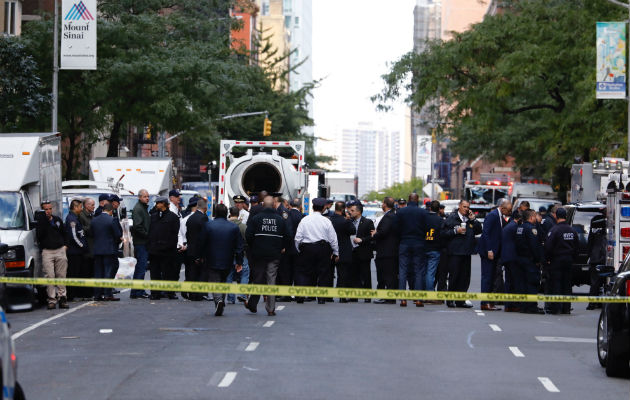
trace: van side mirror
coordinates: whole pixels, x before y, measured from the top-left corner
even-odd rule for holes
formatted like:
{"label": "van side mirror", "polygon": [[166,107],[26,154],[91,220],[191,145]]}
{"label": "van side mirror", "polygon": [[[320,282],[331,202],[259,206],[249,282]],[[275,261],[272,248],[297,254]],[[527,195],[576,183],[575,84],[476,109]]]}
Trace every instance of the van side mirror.
{"label": "van side mirror", "polygon": [[127,218],[127,211],[126,207],[121,207],[119,211],[119,215],[121,219],[123,219]]}
{"label": "van side mirror", "polygon": [[1,243],[0,244],[0,255],[2,255],[6,253],[8,251],[9,247],[7,244]]}

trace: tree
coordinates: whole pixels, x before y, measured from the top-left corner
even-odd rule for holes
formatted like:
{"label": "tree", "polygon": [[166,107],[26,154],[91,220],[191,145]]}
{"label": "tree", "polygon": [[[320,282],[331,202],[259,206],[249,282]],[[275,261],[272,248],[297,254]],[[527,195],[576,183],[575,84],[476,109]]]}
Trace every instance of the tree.
{"label": "tree", "polygon": [[37,73],[37,63],[28,53],[24,45],[15,38],[8,36],[0,36],[0,132],[16,132],[22,130],[28,130],[37,127],[37,117],[42,113],[49,111],[50,100],[49,96],[45,94],[43,85]]}
{"label": "tree", "polygon": [[626,101],[595,100],[595,21],[624,20],[624,11],[604,0],[532,0],[504,2],[506,13],[487,17],[468,31],[454,35],[452,40],[431,42],[423,54],[408,53],[395,63],[389,73],[383,76],[386,88],[372,99],[384,110],[390,100],[404,96],[408,104],[417,109],[432,103],[442,117],[437,130],[441,138],[448,138],[453,151],[470,160],[480,155],[492,161],[503,160],[508,156],[514,156],[518,167],[537,175],[557,178],[557,182],[567,184],[568,168],[577,156],[586,161],[608,154],[619,154],[625,149]]}
{"label": "tree", "polygon": [[420,178],[412,178],[411,180],[399,183],[396,183],[389,187],[379,191],[372,191],[363,196],[364,199],[370,201],[377,200],[381,200],[385,197],[392,197],[396,200],[402,198],[407,199],[410,193],[418,193],[421,198],[424,196],[422,190],[424,186],[424,181]]}

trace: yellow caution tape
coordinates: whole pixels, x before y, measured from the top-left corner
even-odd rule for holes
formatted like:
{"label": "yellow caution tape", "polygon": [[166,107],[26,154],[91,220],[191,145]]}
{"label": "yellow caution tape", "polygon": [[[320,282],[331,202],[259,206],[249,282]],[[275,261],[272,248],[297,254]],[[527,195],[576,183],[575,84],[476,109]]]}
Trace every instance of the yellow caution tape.
{"label": "yellow caution tape", "polygon": [[229,293],[238,294],[338,298],[376,298],[392,300],[402,300],[409,299],[425,301],[430,300],[462,301],[467,300],[495,302],[540,302],[609,303],[630,303],[630,297],[610,296],[598,296],[529,295],[524,294],[488,293],[433,291],[341,288],[290,286],[228,283],[165,281],[98,279],[5,277],[0,277],[0,283],[28,285],[55,285],[85,287],[114,288],[124,288],[146,290],[203,293]]}

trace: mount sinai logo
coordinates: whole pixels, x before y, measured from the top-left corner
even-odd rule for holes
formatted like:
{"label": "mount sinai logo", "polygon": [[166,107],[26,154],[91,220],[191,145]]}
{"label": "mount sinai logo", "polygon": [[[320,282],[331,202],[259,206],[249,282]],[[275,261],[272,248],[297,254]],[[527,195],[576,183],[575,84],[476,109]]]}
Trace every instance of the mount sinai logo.
{"label": "mount sinai logo", "polygon": [[82,0],[74,4],[70,10],[63,19],[65,20],[94,20],[94,18],[85,5]]}

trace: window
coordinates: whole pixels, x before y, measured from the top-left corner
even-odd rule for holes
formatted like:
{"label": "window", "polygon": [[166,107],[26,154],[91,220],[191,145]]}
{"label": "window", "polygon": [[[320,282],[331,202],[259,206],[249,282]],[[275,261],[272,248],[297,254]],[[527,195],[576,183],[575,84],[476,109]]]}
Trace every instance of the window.
{"label": "window", "polygon": [[263,0],[262,3],[261,15],[265,16],[269,15],[269,11],[270,6],[269,4],[269,0]]}
{"label": "window", "polygon": [[295,27],[299,27],[300,19],[299,21],[299,16],[295,16],[294,19],[294,23]]}
{"label": "window", "polygon": [[19,22],[18,3],[17,1],[5,1],[5,10],[4,33],[8,35],[15,35],[19,33],[17,26]]}
{"label": "window", "polygon": [[283,14],[287,15],[292,13],[292,0],[283,0]]}

